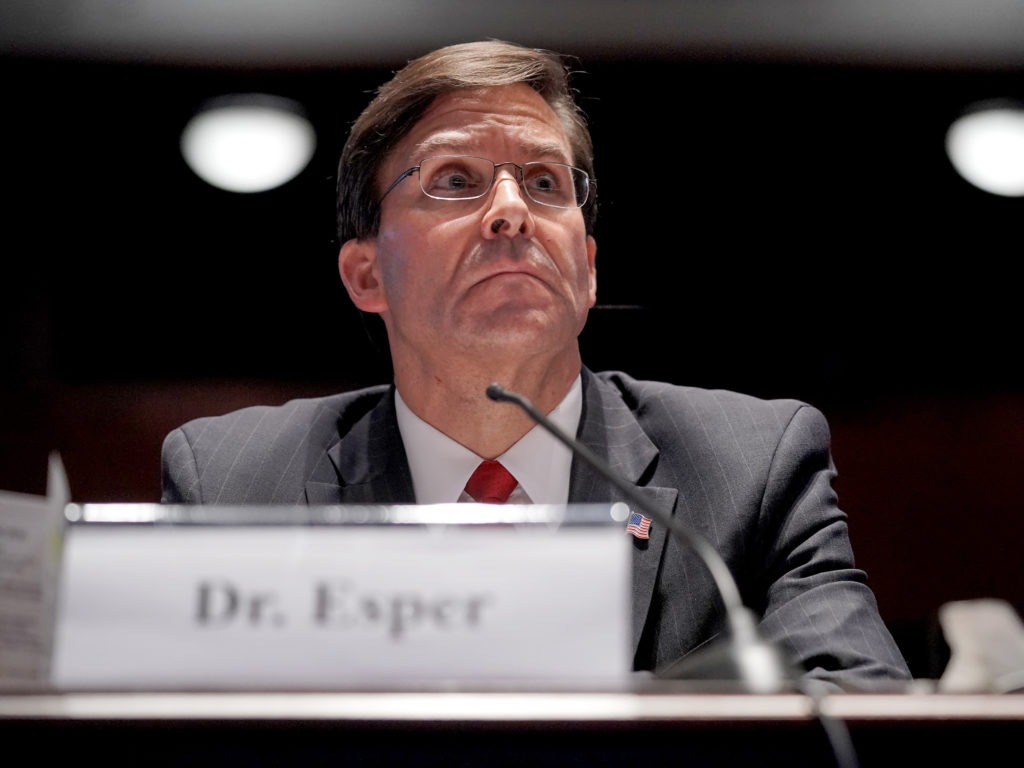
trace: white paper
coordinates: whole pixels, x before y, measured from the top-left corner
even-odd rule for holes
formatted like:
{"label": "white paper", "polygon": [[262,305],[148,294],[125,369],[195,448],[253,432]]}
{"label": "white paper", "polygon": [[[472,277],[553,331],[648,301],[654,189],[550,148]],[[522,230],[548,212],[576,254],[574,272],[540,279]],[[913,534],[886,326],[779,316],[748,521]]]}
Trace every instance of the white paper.
{"label": "white paper", "polygon": [[366,526],[111,526],[86,524],[68,527],[52,681],[60,689],[133,688],[158,689],[310,689],[390,686],[441,682],[582,681],[589,683],[624,680],[630,668],[630,549],[621,527],[533,528]]}
{"label": "white paper", "polygon": [[60,565],[63,512],[69,500],[67,480],[59,457],[54,453],[49,459],[47,497],[0,491],[0,687],[33,689],[48,685],[54,632],[54,622]]}
{"label": "white paper", "polygon": [[1024,692],[1024,623],[1010,604],[1006,600],[991,598],[947,602],[940,607],[939,616],[944,636],[950,648],[950,659],[938,683],[938,690],[945,692],[987,692],[991,693]]}

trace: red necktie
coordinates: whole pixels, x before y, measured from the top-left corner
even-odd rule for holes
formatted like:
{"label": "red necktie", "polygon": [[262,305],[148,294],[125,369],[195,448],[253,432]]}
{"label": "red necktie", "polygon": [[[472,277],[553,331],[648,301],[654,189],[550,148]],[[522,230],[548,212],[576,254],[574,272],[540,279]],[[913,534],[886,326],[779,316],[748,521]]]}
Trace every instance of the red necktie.
{"label": "red necktie", "polygon": [[465,491],[477,502],[502,504],[506,502],[509,496],[518,483],[514,476],[499,462],[492,460],[483,460],[466,483]]}

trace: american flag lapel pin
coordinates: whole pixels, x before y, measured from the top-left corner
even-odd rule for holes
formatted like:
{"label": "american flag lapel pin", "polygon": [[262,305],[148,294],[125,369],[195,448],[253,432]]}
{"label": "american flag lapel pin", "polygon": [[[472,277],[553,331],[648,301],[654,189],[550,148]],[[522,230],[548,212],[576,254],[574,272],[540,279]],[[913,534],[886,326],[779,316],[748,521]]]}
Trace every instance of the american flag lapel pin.
{"label": "american flag lapel pin", "polygon": [[651,523],[651,519],[637,512],[631,512],[627,522],[626,531],[639,539],[649,539],[649,532]]}

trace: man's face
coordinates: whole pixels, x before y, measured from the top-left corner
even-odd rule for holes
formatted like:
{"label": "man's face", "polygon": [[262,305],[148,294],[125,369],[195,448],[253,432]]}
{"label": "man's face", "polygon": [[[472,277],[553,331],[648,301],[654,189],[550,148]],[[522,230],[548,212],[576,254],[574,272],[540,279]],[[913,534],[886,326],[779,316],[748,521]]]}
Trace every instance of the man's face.
{"label": "man's face", "polygon": [[[518,183],[515,167],[500,167],[493,186],[483,197],[470,200],[435,200],[422,193],[416,173],[401,181],[382,201],[380,228],[375,239],[345,244],[340,257],[341,275],[357,307],[381,314],[388,328],[392,354],[399,362],[405,354],[437,366],[462,354],[548,355],[575,346],[589,309],[596,302],[595,241],[586,234],[581,209],[545,207],[529,199]],[[438,97],[385,161],[377,184],[380,194],[404,171],[431,156],[458,154],[480,156],[496,163],[546,160],[572,164],[573,158],[561,123],[540,95],[524,84],[456,92]]]}

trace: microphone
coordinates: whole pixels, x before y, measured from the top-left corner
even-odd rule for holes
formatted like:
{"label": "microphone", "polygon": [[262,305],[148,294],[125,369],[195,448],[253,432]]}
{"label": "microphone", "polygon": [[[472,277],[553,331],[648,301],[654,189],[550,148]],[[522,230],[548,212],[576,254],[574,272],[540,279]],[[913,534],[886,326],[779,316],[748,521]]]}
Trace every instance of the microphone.
{"label": "microphone", "polygon": [[724,605],[729,634],[723,641],[718,641],[654,672],[658,678],[737,682],[748,691],[754,693],[772,693],[793,688],[796,672],[779,648],[760,638],[755,615],[743,604],[738,587],[724,560],[710,542],[695,530],[651,507],[632,485],[620,477],[588,447],[567,435],[523,396],[492,382],[486,389],[487,397],[496,402],[510,402],[524,410],[530,417],[608,480],[633,504],[698,554],[711,574]]}

